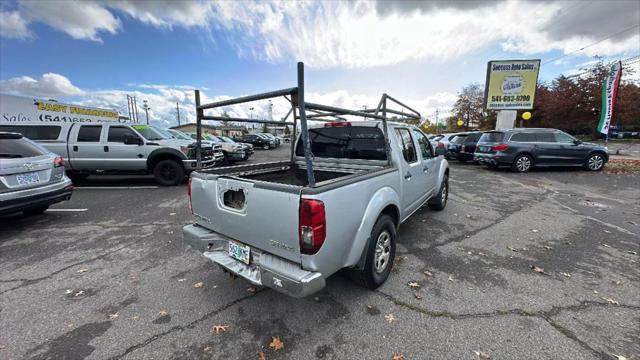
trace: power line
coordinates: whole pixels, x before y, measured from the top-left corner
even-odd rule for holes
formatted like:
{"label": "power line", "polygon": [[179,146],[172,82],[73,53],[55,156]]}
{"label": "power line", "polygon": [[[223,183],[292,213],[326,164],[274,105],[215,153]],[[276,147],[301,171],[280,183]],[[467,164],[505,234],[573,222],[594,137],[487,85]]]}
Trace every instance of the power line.
{"label": "power line", "polygon": [[541,64],[543,65],[561,59],[579,51],[581,51],[585,49],[598,44],[613,37],[626,32],[635,28],[640,27],[640,24],[637,24],[630,27],[610,35],[598,41],[578,49],[572,51],[556,58],[551,59]]}

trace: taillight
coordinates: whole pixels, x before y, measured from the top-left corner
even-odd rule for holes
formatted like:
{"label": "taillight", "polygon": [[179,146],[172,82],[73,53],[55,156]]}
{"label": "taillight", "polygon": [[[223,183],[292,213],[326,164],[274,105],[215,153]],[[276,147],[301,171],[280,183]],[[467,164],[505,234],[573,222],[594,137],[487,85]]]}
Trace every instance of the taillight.
{"label": "taillight", "polygon": [[64,166],[64,161],[62,157],[59,156],[55,158],[53,163],[54,165],[54,167],[59,167]]}
{"label": "taillight", "polygon": [[338,122],[329,122],[325,123],[324,127],[344,127],[351,126],[351,123],[349,122],[344,121],[340,121]]}
{"label": "taillight", "polygon": [[492,151],[506,151],[508,149],[508,145],[506,144],[500,144],[492,146]]}
{"label": "taillight", "polygon": [[444,143],[443,143],[439,141],[438,140],[436,147],[439,148],[444,148]]}
{"label": "taillight", "polygon": [[301,253],[311,255],[317,253],[323,244],[326,236],[326,225],[325,208],[322,201],[311,199],[301,199],[299,211],[299,240]]}
{"label": "taillight", "polygon": [[192,192],[191,187],[192,183],[192,179],[193,178],[189,177],[188,184],[187,193],[188,191],[189,203],[189,209],[192,214],[193,214],[192,205]]}

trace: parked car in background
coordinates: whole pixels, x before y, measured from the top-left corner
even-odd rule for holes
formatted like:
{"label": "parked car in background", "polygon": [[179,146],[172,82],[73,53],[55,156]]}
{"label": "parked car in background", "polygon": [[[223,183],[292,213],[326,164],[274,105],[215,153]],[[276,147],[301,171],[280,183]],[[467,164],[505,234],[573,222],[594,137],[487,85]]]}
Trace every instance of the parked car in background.
{"label": "parked car in background", "polygon": [[[0,131],[21,133],[50,151],[63,157],[66,170],[74,178],[79,180],[93,174],[153,174],[159,184],[165,186],[177,185],[182,182],[185,176],[196,168],[196,155],[194,142],[169,138],[151,126],[138,124],[133,125],[115,122],[98,122],[94,123],[29,122],[14,123],[0,122]],[[223,158],[221,148],[203,147],[203,167],[212,167]]]}
{"label": "parked car in background", "polygon": [[4,215],[17,212],[22,212],[27,215],[42,214],[52,204],[71,199],[73,187],[71,180],[65,174],[64,161],[62,157],[49,151],[30,140],[17,133],[0,132],[0,215]]}
{"label": "parked car in background", "polygon": [[448,152],[449,158],[458,160],[461,162],[473,161],[475,159],[473,157],[476,149],[476,145],[482,134],[481,132],[470,132],[468,133],[458,134],[449,145]]}
{"label": "parked car in background", "polygon": [[273,147],[277,147],[280,146],[280,141],[277,137],[270,133],[260,133],[256,134],[264,138],[269,139],[272,141],[275,146]]}
{"label": "parked car in background", "polygon": [[187,134],[181,131],[173,129],[166,129],[167,132],[174,138],[180,140],[191,140],[194,139]]}
{"label": "parked car in background", "polygon": [[237,142],[230,138],[226,136],[218,136],[218,140],[219,139],[223,142],[242,146],[242,150],[244,151],[244,158],[241,160],[248,160],[250,157],[254,152],[253,145],[249,144],[250,143]]}
{"label": "parked car in background", "polygon": [[245,134],[240,137],[233,138],[234,141],[239,142],[243,142],[248,143],[253,145],[254,149],[262,149],[267,150],[275,147],[275,142],[267,138],[263,137],[258,134]]}
{"label": "parked car in background", "polygon": [[478,142],[475,158],[478,162],[494,167],[506,166],[517,172],[526,172],[535,167],[560,166],[581,166],[590,171],[599,171],[604,167],[609,158],[609,154],[607,148],[596,144],[583,142],[560,130],[554,129],[519,128],[515,129],[485,132]]}
{"label": "parked car in background", "polygon": [[[242,145],[235,143],[231,143],[224,141],[218,137],[209,133],[203,132],[201,135],[201,143],[210,144],[221,147],[224,156],[223,160],[221,164],[225,165],[229,165],[239,161],[245,160],[245,155],[244,148]],[[198,138],[196,133],[188,133],[194,139]]]}

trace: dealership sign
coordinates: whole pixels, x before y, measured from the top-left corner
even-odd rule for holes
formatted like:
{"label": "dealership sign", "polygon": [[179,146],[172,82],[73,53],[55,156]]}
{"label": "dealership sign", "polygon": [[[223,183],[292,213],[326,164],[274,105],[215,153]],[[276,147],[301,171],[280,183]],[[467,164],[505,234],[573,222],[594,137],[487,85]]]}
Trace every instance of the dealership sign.
{"label": "dealership sign", "polygon": [[0,94],[0,121],[9,122],[28,122],[32,121],[53,122],[100,122],[119,121],[119,116],[118,112],[107,109],[92,108],[84,106],[41,100],[30,98],[4,94]]}
{"label": "dealership sign", "polygon": [[488,110],[529,110],[533,108],[536,87],[540,64],[540,60],[512,60],[502,61],[488,61],[485,89],[485,108]]}

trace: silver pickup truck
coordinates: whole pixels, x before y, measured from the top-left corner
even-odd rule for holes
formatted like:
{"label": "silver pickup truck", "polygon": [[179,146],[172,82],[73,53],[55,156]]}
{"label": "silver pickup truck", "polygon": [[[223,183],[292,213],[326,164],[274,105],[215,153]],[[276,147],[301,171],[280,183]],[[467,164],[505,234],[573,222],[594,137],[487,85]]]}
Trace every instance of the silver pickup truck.
{"label": "silver pickup truck", "polygon": [[253,284],[265,286],[295,297],[303,297],[324,288],[327,277],[344,268],[349,268],[357,281],[368,288],[376,288],[388,278],[394,260],[398,226],[426,202],[432,209],[443,210],[448,198],[448,162],[441,156],[436,156],[428,139],[418,128],[402,123],[387,122],[391,162],[387,159],[382,121],[354,121],[330,123],[308,130],[315,186],[308,186],[306,166],[302,141],[296,141],[294,160],[214,169],[192,173],[189,188],[190,201],[194,223],[183,228],[185,242],[228,272],[242,276]]}
{"label": "silver pickup truck", "polygon": [[[196,148],[193,140],[180,140],[168,138],[151,126],[147,125],[112,122],[81,123],[45,122],[0,122],[0,131],[19,133],[43,146],[48,150],[63,157],[66,170],[72,178],[81,179],[91,174],[153,174],[160,185],[167,186],[180,184],[186,175],[196,168]],[[224,160],[221,146],[202,147],[202,163],[204,167],[212,167]]]}

